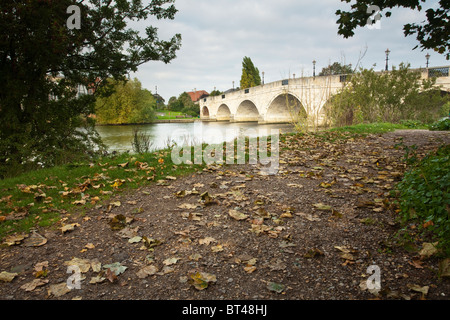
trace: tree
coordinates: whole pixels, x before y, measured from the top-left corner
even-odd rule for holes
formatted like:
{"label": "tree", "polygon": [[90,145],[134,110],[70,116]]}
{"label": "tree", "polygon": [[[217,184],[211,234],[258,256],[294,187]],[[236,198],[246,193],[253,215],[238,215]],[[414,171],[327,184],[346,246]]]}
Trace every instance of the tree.
{"label": "tree", "polygon": [[338,62],[334,62],[334,63],[326,67],[322,68],[322,70],[319,74],[319,76],[332,75],[349,74],[353,73],[352,67],[351,64],[347,65],[343,65]]}
{"label": "tree", "polygon": [[194,116],[196,116],[200,114],[199,106],[193,102],[191,98],[187,92],[184,92],[180,94],[178,98],[172,97],[169,100],[169,105],[170,110],[175,111],[180,111],[187,114]]}
{"label": "tree", "polygon": [[242,67],[242,73],[241,77],[240,84],[241,89],[244,89],[260,85],[261,83],[261,79],[260,77],[258,68],[255,67],[252,61],[249,57],[245,57],[243,58]]}
{"label": "tree", "polygon": [[[158,39],[158,29],[148,25],[143,33],[126,26],[128,21],[145,20],[154,15],[158,19],[173,19],[177,10],[172,4],[173,0],[159,0],[143,5],[141,1],[132,0],[110,1],[89,0],[75,2],[81,14],[79,28],[69,28],[71,15],[66,10],[74,4],[72,0],[0,1],[0,98],[0,178],[11,172],[12,167],[19,168],[56,165],[93,152],[100,142],[92,120],[88,116],[94,112],[95,99],[99,92],[106,95],[113,91],[108,86],[107,78],[124,79],[129,72],[136,71],[138,66],[152,60],[168,63],[175,58],[181,42],[181,35],[176,35],[167,41]],[[76,87],[89,88],[95,95],[77,95]],[[99,91],[100,86],[106,88]]]}
{"label": "tree", "polygon": [[218,96],[222,94],[222,92],[218,90],[213,90],[212,92],[211,90],[210,96]]}
{"label": "tree", "polygon": [[348,125],[366,122],[388,122],[397,123],[403,120],[418,120],[425,123],[430,122],[442,116],[442,106],[448,101],[448,97],[442,96],[440,90],[435,87],[435,78],[421,80],[420,72],[411,70],[408,65],[400,64],[398,69],[394,67],[392,71],[388,73],[384,72],[380,73],[370,70],[364,69],[352,76],[348,85],[339,93],[332,98],[325,108],[327,116],[331,119],[334,125]]}
{"label": "tree", "polygon": [[[426,10],[427,21],[422,24],[405,24],[403,30],[405,36],[416,34],[416,38],[419,43],[414,49],[420,46],[423,49],[433,49],[441,54],[445,54],[448,61],[450,54],[450,1],[446,0],[440,0],[438,9],[430,8]],[[420,11],[422,10],[422,4],[425,0],[358,0],[351,7],[351,11],[345,11],[337,10],[336,14],[340,18],[336,21],[339,25],[338,34],[342,35],[346,38],[354,36],[354,30],[359,26],[363,27],[367,25],[368,21],[372,20],[374,12],[371,8],[376,5],[380,10],[391,9],[395,7],[402,7]],[[384,16],[391,17],[391,11],[386,11]],[[349,3],[352,0],[342,0],[340,1]]]}
{"label": "tree", "polygon": [[153,121],[154,117],[154,110],[156,107],[156,101],[151,92],[146,89],[142,89],[141,82],[137,79],[129,81],[117,81],[110,78],[111,85],[113,85],[114,93],[107,97],[101,97],[97,98],[95,112],[97,118],[97,122],[101,124],[129,124],[148,123]]}

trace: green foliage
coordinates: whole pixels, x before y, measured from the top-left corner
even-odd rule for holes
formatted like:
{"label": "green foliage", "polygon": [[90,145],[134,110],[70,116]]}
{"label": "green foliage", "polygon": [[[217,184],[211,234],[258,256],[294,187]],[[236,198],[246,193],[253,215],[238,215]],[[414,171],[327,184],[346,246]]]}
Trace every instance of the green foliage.
{"label": "green foliage", "polygon": [[334,62],[334,63],[326,67],[323,67],[321,73],[320,71],[319,76],[333,75],[352,74],[353,70],[351,65],[342,65],[342,64],[338,62]]}
{"label": "green foliage", "polygon": [[177,98],[172,96],[169,100],[169,105],[168,103],[169,110],[182,112],[183,114],[187,114],[195,117],[199,115],[200,114],[200,110],[198,105],[193,102],[189,95],[185,92],[184,92]]}
{"label": "green foliage", "polygon": [[243,58],[242,67],[242,73],[240,83],[240,89],[244,89],[260,85],[261,83],[261,79],[260,77],[258,68],[255,67],[252,61],[249,57],[245,57]]}
{"label": "green foliage", "polygon": [[222,92],[218,90],[213,90],[212,92],[211,90],[210,96],[218,96],[222,94]]}
{"label": "green foliage", "polygon": [[401,120],[400,123],[406,127],[412,129],[416,129],[424,127],[424,124],[419,120]]}
{"label": "green foliage", "polygon": [[325,109],[327,116],[335,126],[348,125],[367,122],[386,122],[397,123],[403,120],[419,121],[425,123],[433,122],[441,114],[442,106],[448,101],[448,97],[440,95],[440,91],[434,88],[435,79],[420,79],[420,73],[409,69],[409,65],[401,64],[398,69],[394,67],[391,72],[378,73],[373,70],[362,69],[351,77],[349,84],[345,87],[326,104]]}
{"label": "green foliage", "polygon": [[399,202],[401,211],[400,215],[404,223],[417,222],[421,231],[425,233],[430,233],[434,240],[439,241],[439,247],[441,247],[446,255],[450,255],[450,180],[450,145],[443,146],[434,153],[428,155],[414,166],[412,169],[406,172],[402,180],[397,186],[399,197]]}
{"label": "green foliage", "polygon": [[428,130],[435,131],[446,131],[450,130],[450,118],[445,118],[438,120],[430,125]]}
{"label": "green foliage", "polygon": [[[139,65],[152,60],[168,63],[173,59],[180,46],[181,36],[177,34],[167,41],[159,40],[157,28],[148,25],[143,33],[127,26],[129,21],[144,21],[153,16],[159,19],[173,19],[176,12],[171,0],[153,1],[149,4],[132,0],[110,1],[87,0],[75,2],[71,0],[47,1],[16,0],[0,2],[0,89],[0,178],[38,167],[46,167],[90,156],[100,147],[94,124],[89,117],[94,111],[95,97],[91,95],[77,96],[76,88],[80,86],[87,88],[98,94],[98,87],[107,86],[106,78],[123,79],[126,74],[136,70]],[[66,9],[75,4],[81,9],[81,29],[68,29]]]}
{"label": "green foliage", "polygon": [[109,80],[110,84],[114,89],[114,93],[107,97],[99,97],[96,102],[96,110],[97,122],[100,124],[126,124],[130,123],[134,124],[147,123],[152,122],[154,118],[154,108],[156,108],[156,101],[151,92],[145,89],[142,89],[141,84],[137,79],[126,81],[127,82],[121,81]]}
{"label": "green foliage", "polygon": [[[405,36],[416,34],[416,38],[422,49],[431,49],[445,55],[448,61],[450,54],[450,42],[449,38],[450,28],[449,20],[450,8],[450,1],[439,1],[439,5],[435,7],[433,6],[426,10],[426,20],[421,24],[409,23],[405,24],[403,30]],[[390,8],[401,7],[421,11],[423,1],[413,0],[380,0],[376,1],[370,0],[358,0],[354,3],[352,3],[350,11],[337,10],[335,14],[339,17],[337,21],[339,26],[338,33],[346,38],[353,37],[355,28],[366,26],[371,16],[374,12],[368,8],[372,5],[377,5],[384,15],[383,19],[391,16]],[[340,0],[343,2],[349,3],[351,0]],[[414,49],[419,46],[418,44]]]}

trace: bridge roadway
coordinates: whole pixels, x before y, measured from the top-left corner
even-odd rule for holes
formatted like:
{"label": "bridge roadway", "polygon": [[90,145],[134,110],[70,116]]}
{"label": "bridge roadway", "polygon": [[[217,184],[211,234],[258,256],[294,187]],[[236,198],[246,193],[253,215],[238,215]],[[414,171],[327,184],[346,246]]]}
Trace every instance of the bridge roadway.
{"label": "bridge roadway", "polygon": [[[346,85],[347,75],[334,75],[332,76],[324,76],[293,78],[268,83],[246,89],[227,92],[218,96],[209,96],[199,101],[200,111],[200,118],[205,121],[255,122],[262,123],[288,123],[296,120],[299,115],[305,115],[316,124],[321,125],[324,119],[323,107],[328,100]],[[441,89],[450,92],[450,66],[419,69],[422,79],[436,76],[436,85],[441,87]]]}

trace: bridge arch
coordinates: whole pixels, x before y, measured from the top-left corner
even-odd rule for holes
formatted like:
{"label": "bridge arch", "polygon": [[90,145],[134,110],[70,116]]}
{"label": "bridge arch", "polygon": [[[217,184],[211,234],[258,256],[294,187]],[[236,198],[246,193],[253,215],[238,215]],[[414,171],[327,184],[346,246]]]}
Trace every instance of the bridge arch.
{"label": "bridge arch", "polygon": [[259,121],[259,113],[258,109],[254,103],[252,101],[248,100],[243,100],[239,105],[236,112],[234,119],[235,121],[244,122],[248,122]]}
{"label": "bridge arch", "polygon": [[216,117],[217,121],[223,121],[230,120],[231,116],[231,112],[229,108],[226,104],[221,104],[218,109]]}
{"label": "bridge arch", "polygon": [[307,119],[307,113],[304,107],[299,99],[294,95],[290,93],[281,93],[274,98],[269,104],[267,108],[265,119],[266,122],[297,122],[301,119]]}
{"label": "bridge arch", "polygon": [[203,118],[209,118],[210,115],[209,110],[207,106],[205,106],[202,108],[202,112],[201,114]]}

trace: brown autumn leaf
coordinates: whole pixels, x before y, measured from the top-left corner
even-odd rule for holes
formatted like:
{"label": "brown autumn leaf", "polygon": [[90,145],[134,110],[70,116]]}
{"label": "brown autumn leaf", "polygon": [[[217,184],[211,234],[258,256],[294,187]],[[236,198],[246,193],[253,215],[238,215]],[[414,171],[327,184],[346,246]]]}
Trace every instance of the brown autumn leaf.
{"label": "brown autumn leaf", "polygon": [[212,242],[214,242],[217,240],[211,237],[205,237],[207,238],[199,239],[199,244],[203,244],[208,245]]}
{"label": "brown autumn leaf", "polygon": [[19,274],[17,273],[12,273],[4,271],[0,273],[0,281],[6,282],[10,282]]}
{"label": "brown autumn leaf", "polygon": [[230,209],[229,211],[229,215],[234,219],[239,221],[240,220],[244,220],[248,218],[248,215],[247,215],[243,213],[238,211],[239,210]]}
{"label": "brown autumn leaf", "polygon": [[13,235],[7,236],[4,241],[4,244],[6,244],[9,246],[20,244],[28,235],[24,234],[15,234]]}
{"label": "brown autumn leaf", "polygon": [[117,276],[113,271],[112,272],[110,268],[106,269],[106,278],[112,283],[114,283],[115,280],[117,280]]}
{"label": "brown autumn leaf", "polygon": [[156,274],[158,272],[158,268],[156,266],[152,265],[149,265],[142,268],[136,273],[138,277],[138,278],[143,279],[141,278],[146,278],[147,276]]}
{"label": "brown autumn leaf", "polygon": [[37,287],[42,286],[48,283],[49,281],[50,280],[39,278],[38,279],[34,279],[33,281],[26,283],[20,287],[22,289],[26,291],[32,291]]}
{"label": "brown autumn leaf", "polygon": [[41,246],[47,243],[47,239],[41,235],[35,232],[32,232],[32,235],[25,239],[23,243],[25,246],[30,247],[36,247]]}
{"label": "brown autumn leaf", "polygon": [[76,227],[81,225],[78,223],[73,223],[71,224],[67,224],[62,226],[60,229],[62,232],[63,233],[64,233],[68,231],[73,231],[75,228]]}

